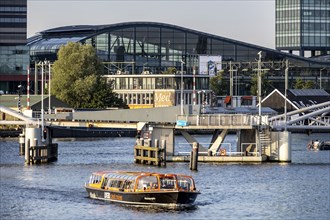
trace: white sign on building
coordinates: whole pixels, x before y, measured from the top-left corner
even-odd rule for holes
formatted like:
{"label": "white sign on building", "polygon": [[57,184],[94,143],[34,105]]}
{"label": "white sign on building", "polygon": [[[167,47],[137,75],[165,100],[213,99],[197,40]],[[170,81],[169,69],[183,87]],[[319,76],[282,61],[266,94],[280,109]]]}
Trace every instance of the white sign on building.
{"label": "white sign on building", "polygon": [[205,75],[207,74],[211,76],[215,76],[217,72],[221,70],[222,66],[222,56],[208,55],[203,55],[199,56],[199,74]]}

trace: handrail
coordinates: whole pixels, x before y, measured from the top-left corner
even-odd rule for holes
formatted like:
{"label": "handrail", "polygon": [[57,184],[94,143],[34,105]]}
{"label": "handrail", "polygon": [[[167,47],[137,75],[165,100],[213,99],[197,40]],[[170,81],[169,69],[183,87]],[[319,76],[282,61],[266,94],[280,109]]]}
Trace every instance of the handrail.
{"label": "handrail", "polygon": [[30,117],[29,117],[18,112],[10,108],[4,106],[0,106],[0,112],[2,112],[6,114],[10,115],[23,121],[27,124],[30,125],[39,125],[39,121],[34,118]]}
{"label": "handrail", "polygon": [[[196,114],[189,114],[185,115],[177,115],[177,121],[181,120],[186,121],[188,126],[251,126],[256,125],[258,124],[259,120],[258,121],[259,116],[247,114],[204,114],[200,115]],[[262,116],[262,118],[268,118],[268,116]]]}
{"label": "handrail", "polygon": [[[222,152],[221,151],[221,150],[226,149],[226,156],[245,156],[247,152],[243,152],[243,146],[246,145],[251,145],[251,144],[256,146],[256,150],[258,151],[249,152],[250,155],[254,155],[256,156],[260,155],[260,152],[258,148],[257,147],[257,143],[241,143],[241,147],[240,151],[232,151],[232,144],[230,143],[222,143],[219,148],[218,151],[212,156],[220,156]],[[178,156],[188,156],[192,153],[188,151],[182,151],[184,152],[179,152],[175,155]],[[207,156],[209,155],[208,152],[199,152],[198,155],[203,156]],[[190,143],[181,143],[178,145],[190,145]],[[225,147],[221,148],[221,145],[227,145],[230,147],[226,148]],[[206,145],[209,144],[209,145],[212,143],[202,143]]]}

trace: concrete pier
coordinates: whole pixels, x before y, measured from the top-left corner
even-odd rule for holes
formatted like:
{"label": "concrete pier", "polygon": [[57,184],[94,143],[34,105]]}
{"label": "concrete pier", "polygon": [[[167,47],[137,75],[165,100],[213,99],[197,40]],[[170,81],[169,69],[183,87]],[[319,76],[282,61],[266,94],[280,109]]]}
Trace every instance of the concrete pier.
{"label": "concrete pier", "polygon": [[[56,144],[51,143],[51,136],[48,128],[42,132],[41,133],[41,128],[37,127],[32,128],[28,127],[25,130],[25,163],[28,164],[37,164],[46,163],[54,161],[56,161],[58,157],[58,145]],[[48,137],[44,136],[46,132]],[[43,138],[47,138],[44,141]]]}

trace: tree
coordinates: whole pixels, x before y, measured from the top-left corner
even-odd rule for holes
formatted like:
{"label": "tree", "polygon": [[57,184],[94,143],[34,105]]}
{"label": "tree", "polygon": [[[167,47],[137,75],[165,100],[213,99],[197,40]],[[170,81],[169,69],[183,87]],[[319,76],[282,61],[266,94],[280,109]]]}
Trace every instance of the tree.
{"label": "tree", "polygon": [[77,43],[69,42],[68,44],[60,48],[58,54],[58,58],[54,63],[52,71],[52,92],[56,97],[72,106],[74,108],[95,108],[118,107],[126,107],[122,100],[117,97],[117,94],[113,93],[111,87],[107,84],[106,79],[102,77],[103,67],[97,56],[95,48],[90,45],[84,45]]}
{"label": "tree", "polygon": [[214,77],[210,78],[210,89],[214,91],[215,95],[226,95],[226,92],[228,87],[226,83],[224,82],[223,77],[221,72],[218,72]]}
{"label": "tree", "polygon": [[295,82],[294,89],[313,89],[314,87],[314,82],[310,80],[306,81],[302,81],[304,80],[300,78],[297,78]]}
{"label": "tree", "polygon": [[[273,88],[273,87],[270,81],[265,77],[266,75],[265,73],[261,73],[261,96],[264,97],[268,94],[270,93]],[[258,74],[253,74],[251,80],[251,94],[257,96],[258,94]]]}
{"label": "tree", "polygon": [[175,67],[169,67],[169,69],[168,67],[166,71],[163,71],[163,74],[175,74],[177,71]]}

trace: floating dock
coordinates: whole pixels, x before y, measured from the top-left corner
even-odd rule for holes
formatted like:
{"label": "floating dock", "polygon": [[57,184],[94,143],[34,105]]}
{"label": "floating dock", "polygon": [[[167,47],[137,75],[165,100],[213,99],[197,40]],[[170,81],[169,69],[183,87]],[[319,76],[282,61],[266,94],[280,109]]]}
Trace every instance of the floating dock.
{"label": "floating dock", "polygon": [[[267,160],[267,157],[261,156],[198,156],[198,162],[213,163],[259,163],[263,162]],[[169,162],[190,162],[190,155],[187,155],[183,156],[167,156],[166,161]]]}

